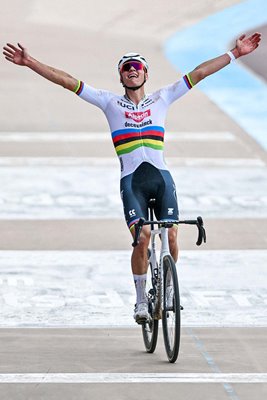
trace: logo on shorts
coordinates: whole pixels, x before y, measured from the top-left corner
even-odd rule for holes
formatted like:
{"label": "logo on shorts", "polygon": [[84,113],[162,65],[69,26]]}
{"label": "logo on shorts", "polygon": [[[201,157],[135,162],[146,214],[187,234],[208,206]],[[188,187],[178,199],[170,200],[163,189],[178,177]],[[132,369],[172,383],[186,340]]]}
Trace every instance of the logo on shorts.
{"label": "logo on shorts", "polygon": [[136,212],[135,209],[133,209],[129,211],[129,216],[131,217],[136,216]]}
{"label": "logo on shorts", "polygon": [[174,208],[168,208],[168,215],[173,215],[174,211]]}
{"label": "logo on shorts", "polygon": [[143,112],[131,112],[125,111],[125,115],[127,119],[128,118],[134,120],[136,122],[142,122],[143,120],[151,115],[151,113],[150,109]]}

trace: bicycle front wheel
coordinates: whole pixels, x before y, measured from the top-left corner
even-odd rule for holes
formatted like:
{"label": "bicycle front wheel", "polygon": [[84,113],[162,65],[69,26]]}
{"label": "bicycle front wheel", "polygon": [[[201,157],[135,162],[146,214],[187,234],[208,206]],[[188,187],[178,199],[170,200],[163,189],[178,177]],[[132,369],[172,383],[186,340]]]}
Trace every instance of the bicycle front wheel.
{"label": "bicycle front wheel", "polygon": [[178,280],[175,263],[170,255],[165,256],[163,261],[164,283],[164,306],[162,316],[162,324],[164,340],[165,347],[169,362],[174,363],[177,359],[179,351],[180,341],[180,327],[181,323],[180,312],[180,301]]}

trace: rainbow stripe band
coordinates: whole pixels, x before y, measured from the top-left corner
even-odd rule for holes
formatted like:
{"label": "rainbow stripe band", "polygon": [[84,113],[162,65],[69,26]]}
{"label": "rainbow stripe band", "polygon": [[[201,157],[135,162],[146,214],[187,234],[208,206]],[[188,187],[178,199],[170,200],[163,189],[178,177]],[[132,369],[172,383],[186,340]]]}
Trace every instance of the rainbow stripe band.
{"label": "rainbow stripe band", "polygon": [[80,95],[83,89],[84,85],[85,84],[81,81],[79,79],[76,88],[75,86],[74,92],[78,95]]}
{"label": "rainbow stripe band", "polygon": [[129,153],[138,148],[143,146],[151,148],[155,150],[163,150],[164,144],[164,129],[159,126],[154,126],[141,129],[125,129],[112,132],[112,138],[114,146],[118,156]]}
{"label": "rainbow stripe band", "polygon": [[128,224],[128,227],[130,230],[131,231],[134,229],[135,225],[139,220],[139,219],[140,218],[136,219]]}
{"label": "rainbow stripe band", "polygon": [[183,78],[188,88],[191,89],[194,85],[194,84],[189,73],[185,75],[184,74]]}

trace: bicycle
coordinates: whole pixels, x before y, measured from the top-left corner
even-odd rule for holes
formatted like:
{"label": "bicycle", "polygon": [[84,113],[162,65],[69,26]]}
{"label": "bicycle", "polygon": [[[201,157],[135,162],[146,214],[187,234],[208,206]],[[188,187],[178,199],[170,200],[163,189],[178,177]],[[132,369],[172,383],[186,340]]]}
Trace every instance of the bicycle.
{"label": "bicycle", "polygon": [[[181,316],[180,317],[181,310],[178,278],[175,263],[170,253],[168,238],[168,228],[178,224],[183,224],[196,225],[198,229],[198,238],[196,243],[199,247],[203,241],[206,242],[206,233],[203,224],[202,217],[198,216],[196,220],[188,220],[180,221],[176,220],[160,221],[155,220],[154,213],[155,199],[149,200],[149,221],[141,217],[135,225],[135,236],[132,245],[134,248],[138,243],[143,225],[151,225],[151,230],[150,247],[148,251],[148,261],[149,265],[148,272],[152,276],[146,281],[152,285],[147,292],[148,304],[148,309],[150,318],[142,324],[142,331],[145,348],[148,353],[153,353],[156,349],[158,334],[159,320],[162,319],[162,328],[165,348],[169,362],[173,363],[177,360],[180,344]],[[156,246],[156,236],[159,235],[161,240],[161,247],[159,256],[157,255]],[[157,230],[154,225],[158,226]]]}

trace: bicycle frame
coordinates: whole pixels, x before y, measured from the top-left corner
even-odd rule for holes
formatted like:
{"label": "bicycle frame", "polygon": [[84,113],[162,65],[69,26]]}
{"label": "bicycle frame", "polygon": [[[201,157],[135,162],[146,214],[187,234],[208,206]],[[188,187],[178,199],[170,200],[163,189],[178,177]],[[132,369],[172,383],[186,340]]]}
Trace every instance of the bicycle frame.
{"label": "bicycle frame", "polygon": [[[154,353],[157,344],[158,332],[158,320],[162,318],[162,328],[165,347],[169,362],[174,363],[178,357],[180,344],[180,331],[181,323],[180,310],[181,310],[178,278],[175,263],[170,253],[168,234],[168,229],[178,224],[185,224],[196,225],[198,229],[198,238],[196,244],[201,245],[202,241],[206,242],[206,235],[202,218],[198,216],[196,220],[178,221],[174,220],[170,221],[160,221],[154,220],[153,206],[155,205],[155,200],[150,200],[149,205],[149,216],[150,220],[146,221],[143,217],[135,224],[135,234],[132,246],[134,247],[138,245],[142,227],[149,224],[151,228],[150,247],[148,253],[149,270],[151,271],[151,282],[152,286],[147,293],[149,318],[142,323],[142,331],[145,348],[148,353]],[[157,235],[161,238],[160,255],[158,256],[156,248],[156,239]]]}

